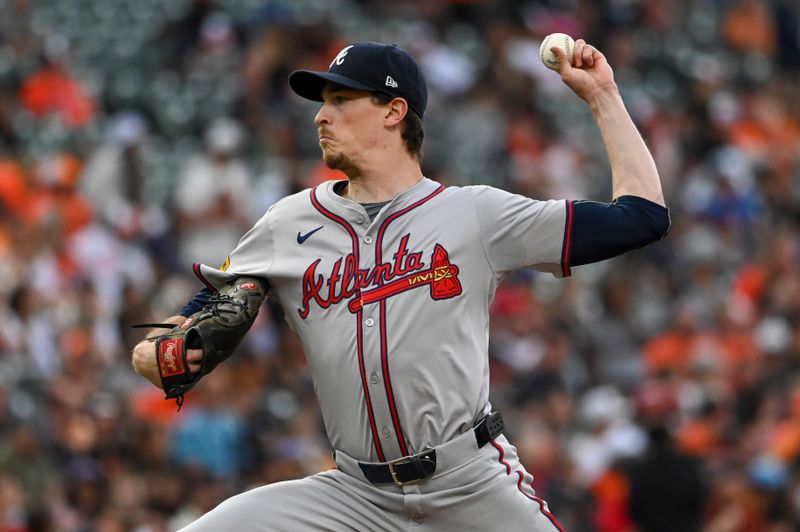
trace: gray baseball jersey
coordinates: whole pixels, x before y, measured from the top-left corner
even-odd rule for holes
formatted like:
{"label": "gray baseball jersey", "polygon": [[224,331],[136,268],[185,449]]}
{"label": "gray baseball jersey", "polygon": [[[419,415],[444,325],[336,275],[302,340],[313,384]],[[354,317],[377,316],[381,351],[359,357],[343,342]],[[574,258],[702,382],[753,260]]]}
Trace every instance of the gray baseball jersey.
{"label": "gray baseball jersey", "polygon": [[[538,201],[485,186],[446,187],[426,178],[388,203],[371,222],[362,206],[336,194],[333,181],[285,198],[274,205],[241,240],[221,269],[196,264],[195,272],[208,286],[217,287],[233,276],[254,275],[270,280],[270,297],[279,299],[290,327],[300,336],[311,370],[329,440],[336,451],[340,471],[348,470],[343,461],[384,462],[439,446],[470,432],[475,422],[489,412],[489,306],[501,277],[524,266],[567,276],[571,204],[565,201]],[[515,451],[503,438],[479,451],[484,454],[493,453],[497,471],[512,478],[511,486],[531,500],[530,479],[516,460]]]}

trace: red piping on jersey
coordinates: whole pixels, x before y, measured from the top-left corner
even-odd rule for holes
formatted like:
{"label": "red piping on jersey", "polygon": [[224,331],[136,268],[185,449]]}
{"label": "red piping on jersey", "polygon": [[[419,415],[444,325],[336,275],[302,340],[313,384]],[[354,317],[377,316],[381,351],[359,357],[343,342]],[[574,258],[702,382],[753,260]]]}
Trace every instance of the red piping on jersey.
{"label": "red piping on jersey", "polygon": [[[392,387],[389,367],[386,322],[386,299],[379,302],[380,316],[380,338],[382,369],[386,394],[398,443],[403,457],[409,454],[400,422]],[[382,264],[382,243],[385,232],[389,224],[399,217],[422,205],[446,189],[442,184],[437,189],[427,196],[386,218],[379,228],[375,244],[375,264]],[[379,275],[377,280],[379,287],[384,284],[384,277]]]}
{"label": "red piping on jersey", "polygon": [[570,252],[572,236],[573,216],[573,202],[568,200],[566,202],[567,212],[565,224],[565,231],[562,249],[562,256],[561,260],[562,274],[565,278],[571,275],[570,260]]}
{"label": "red piping on jersey", "polygon": [[[366,403],[370,428],[372,433],[373,441],[379,461],[385,462],[386,460],[380,443],[368,386],[366,376],[363,347],[363,327],[362,323],[363,313],[360,309],[356,314],[357,332],[357,350],[360,375]],[[359,265],[359,250],[357,234],[350,224],[344,219],[331,212],[321,205],[316,196],[316,187],[310,191],[310,198],[313,206],[324,216],[342,225],[349,234],[352,241],[352,251],[355,261],[357,272]],[[361,291],[358,280],[358,276],[356,276],[355,287],[355,297],[360,298]]]}
{"label": "red piping on jersey", "polygon": [[[522,488],[522,483],[524,479],[524,473],[519,470],[514,471],[518,476],[517,488],[524,496],[533,501],[538,503],[540,510],[557,529],[560,532],[566,532],[563,527],[547,509],[544,501],[540,498],[526,493]],[[506,467],[506,474],[511,475],[511,467],[508,462],[504,460],[504,451],[501,445],[492,440],[490,443],[498,450],[499,456],[499,462]]]}
{"label": "red piping on jersey", "polygon": [[202,273],[201,270],[200,264],[196,263],[193,263],[193,269],[194,273],[199,280],[208,288],[214,293],[217,293],[218,291],[205,277]]}

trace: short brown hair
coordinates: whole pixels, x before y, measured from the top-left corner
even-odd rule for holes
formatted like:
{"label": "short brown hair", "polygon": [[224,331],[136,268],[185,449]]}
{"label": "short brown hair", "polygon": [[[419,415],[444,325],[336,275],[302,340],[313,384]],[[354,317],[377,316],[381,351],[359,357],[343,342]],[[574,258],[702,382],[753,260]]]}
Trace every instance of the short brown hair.
{"label": "short brown hair", "polygon": [[[422,148],[424,137],[424,129],[422,120],[410,107],[402,123],[401,136],[405,143],[407,151],[419,160],[422,160]],[[372,101],[379,105],[386,105],[396,97],[380,92],[372,92]]]}

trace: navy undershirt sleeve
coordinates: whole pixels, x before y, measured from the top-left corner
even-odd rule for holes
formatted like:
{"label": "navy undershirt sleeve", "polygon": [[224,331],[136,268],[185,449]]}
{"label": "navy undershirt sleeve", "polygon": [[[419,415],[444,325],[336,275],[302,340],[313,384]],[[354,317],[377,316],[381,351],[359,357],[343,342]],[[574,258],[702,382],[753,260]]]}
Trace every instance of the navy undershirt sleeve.
{"label": "navy undershirt sleeve", "polygon": [[567,262],[568,266],[576,266],[600,261],[617,256],[627,251],[647,245],[664,237],[668,233],[671,223],[668,209],[658,204],[636,196],[622,196],[610,203],[583,201],[572,202],[572,225],[566,230],[571,231]]}
{"label": "navy undershirt sleeve", "polygon": [[198,292],[197,292],[191,300],[183,307],[179,313],[180,316],[188,317],[200,310],[208,303],[213,293],[209,288],[205,287]]}

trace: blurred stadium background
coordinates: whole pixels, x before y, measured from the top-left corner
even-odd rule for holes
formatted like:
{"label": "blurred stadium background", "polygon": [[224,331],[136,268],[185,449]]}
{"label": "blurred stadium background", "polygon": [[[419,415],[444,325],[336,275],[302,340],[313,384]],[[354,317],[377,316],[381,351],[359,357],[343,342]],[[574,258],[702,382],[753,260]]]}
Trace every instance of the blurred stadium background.
{"label": "blurred stadium background", "polygon": [[795,0],[360,1],[356,0],[3,0],[0,11],[0,531],[173,531],[236,492],[261,484],[305,475],[332,466],[301,348],[273,304],[264,310],[237,355],[190,394],[182,413],[130,369],[129,351],[141,334],[128,325],[170,316],[201,286],[190,274],[192,260],[220,264],[241,234],[278,198],[335,176],[320,165],[312,119],[317,107],[289,94],[285,76],[296,67],[326,68],[331,57],[350,40],[396,41],[419,57],[431,89],[424,163],[425,175],[448,184],[486,183],[538,198],[610,199],[609,168],[589,111],[537,58],[541,37],[556,30],[587,38],[609,57],[625,100],[654,153],[674,220],[667,240],[608,263],[578,268],[568,281],[522,272],[501,286],[492,309],[492,401],[501,410],[539,493],[570,531],[788,531],[800,528],[800,232],[800,8]]}

